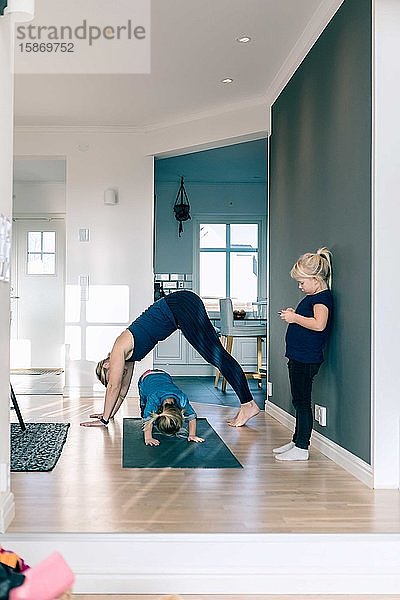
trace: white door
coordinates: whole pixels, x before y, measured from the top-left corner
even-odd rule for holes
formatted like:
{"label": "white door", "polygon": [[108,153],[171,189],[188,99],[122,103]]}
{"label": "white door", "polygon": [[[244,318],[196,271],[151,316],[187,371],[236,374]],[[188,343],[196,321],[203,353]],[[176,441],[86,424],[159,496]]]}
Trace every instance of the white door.
{"label": "white door", "polygon": [[45,219],[16,219],[13,223],[13,251],[11,281],[11,368],[64,368],[64,281],[65,259],[65,223],[63,218],[51,218]]}

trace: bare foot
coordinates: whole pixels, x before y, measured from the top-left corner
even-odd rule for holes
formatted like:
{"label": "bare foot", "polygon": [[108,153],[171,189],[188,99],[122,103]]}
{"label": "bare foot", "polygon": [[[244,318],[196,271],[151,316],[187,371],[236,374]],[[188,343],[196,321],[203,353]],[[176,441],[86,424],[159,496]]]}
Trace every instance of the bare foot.
{"label": "bare foot", "polygon": [[239,417],[240,411],[240,409],[233,418],[231,418],[227,419],[227,423],[229,424],[233,422]]}
{"label": "bare foot", "polygon": [[260,411],[256,403],[252,399],[252,401],[242,404],[240,409],[238,413],[234,419],[228,422],[229,425],[233,427],[240,427],[246,424],[248,420],[257,415]]}

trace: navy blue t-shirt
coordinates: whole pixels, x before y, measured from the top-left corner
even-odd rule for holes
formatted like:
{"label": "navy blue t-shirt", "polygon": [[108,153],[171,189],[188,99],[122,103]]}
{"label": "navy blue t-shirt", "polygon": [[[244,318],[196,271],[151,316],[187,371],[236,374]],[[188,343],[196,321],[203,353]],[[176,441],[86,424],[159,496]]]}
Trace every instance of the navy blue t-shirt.
{"label": "navy blue t-shirt", "polygon": [[286,334],[286,351],[285,356],[290,359],[303,363],[313,363],[315,364],[323,362],[323,348],[329,334],[332,320],[333,300],[331,291],[328,289],[321,292],[310,295],[306,295],[296,308],[296,313],[305,317],[314,317],[313,307],[317,304],[321,304],[327,307],[329,312],[327,324],[323,331],[314,331],[306,328],[294,323],[289,323]]}
{"label": "navy blue t-shirt", "polygon": [[141,360],[155,347],[158,342],[163,340],[170,336],[177,328],[174,317],[165,299],[161,298],[142,313],[127,329],[132,333],[134,340],[134,348],[132,356],[128,360],[128,362]]}

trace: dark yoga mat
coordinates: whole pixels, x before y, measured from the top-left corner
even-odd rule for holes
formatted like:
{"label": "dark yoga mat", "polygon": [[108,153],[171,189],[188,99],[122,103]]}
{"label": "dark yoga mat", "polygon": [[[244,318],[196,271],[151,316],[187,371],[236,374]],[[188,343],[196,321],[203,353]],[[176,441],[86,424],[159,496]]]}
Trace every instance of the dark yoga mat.
{"label": "dark yoga mat", "polygon": [[168,436],[161,434],[153,427],[153,437],[160,440],[160,446],[146,446],[143,438],[142,419],[132,418],[125,418],[123,422],[123,446],[122,467],[127,468],[241,468],[243,467],[204,417],[197,420],[197,435],[206,439],[203,443],[188,442],[186,437]]}

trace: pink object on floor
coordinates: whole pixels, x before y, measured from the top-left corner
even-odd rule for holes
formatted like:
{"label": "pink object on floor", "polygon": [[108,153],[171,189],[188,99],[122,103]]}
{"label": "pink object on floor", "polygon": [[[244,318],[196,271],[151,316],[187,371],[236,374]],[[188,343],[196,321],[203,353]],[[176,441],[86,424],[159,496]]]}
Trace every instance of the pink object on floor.
{"label": "pink object on floor", "polygon": [[74,581],[74,576],[71,570],[61,555],[57,552],[54,552],[36,566],[24,572],[25,578],[23,585],[12,589],[9,594],[9,600],[55,600],[65,592],[70,589]]}

